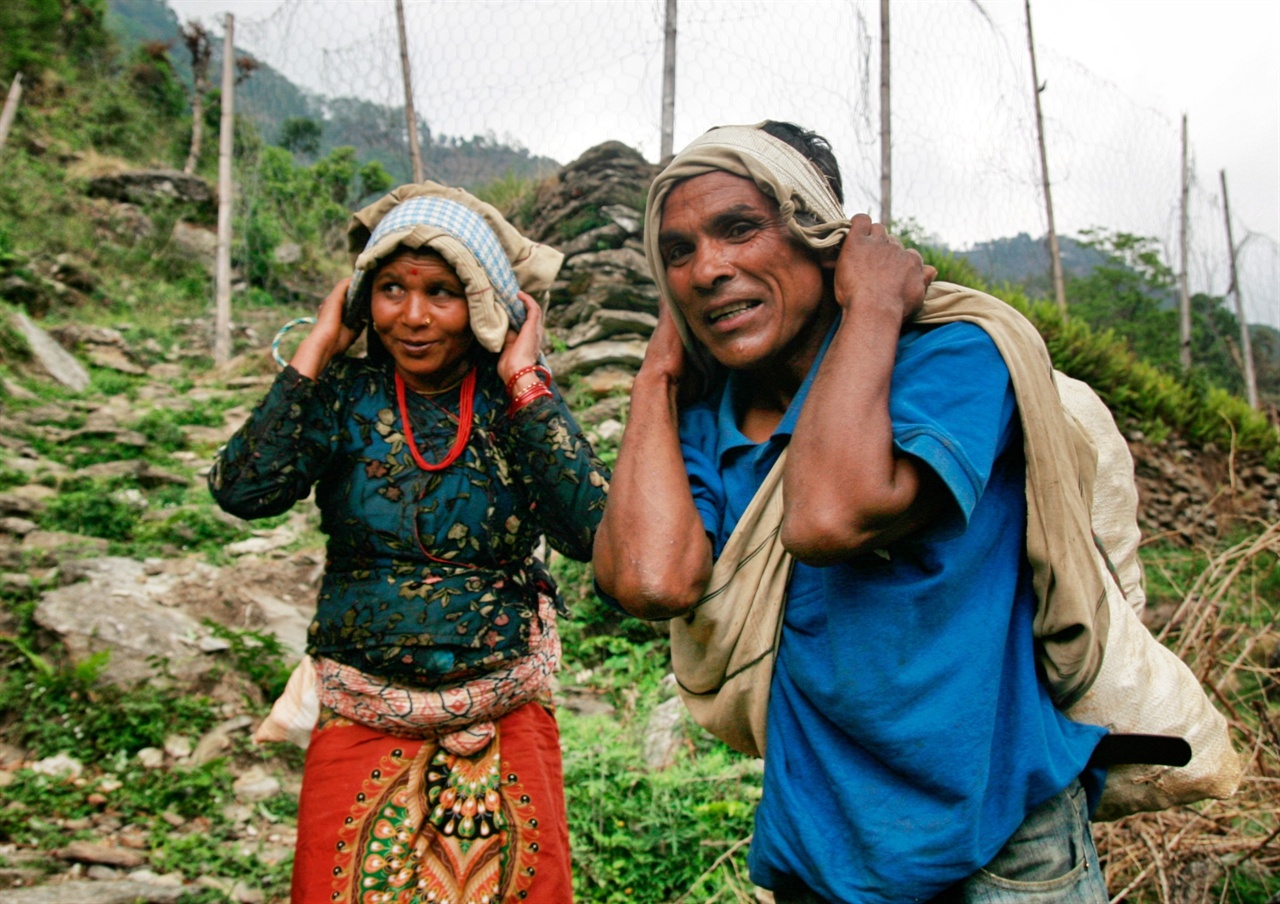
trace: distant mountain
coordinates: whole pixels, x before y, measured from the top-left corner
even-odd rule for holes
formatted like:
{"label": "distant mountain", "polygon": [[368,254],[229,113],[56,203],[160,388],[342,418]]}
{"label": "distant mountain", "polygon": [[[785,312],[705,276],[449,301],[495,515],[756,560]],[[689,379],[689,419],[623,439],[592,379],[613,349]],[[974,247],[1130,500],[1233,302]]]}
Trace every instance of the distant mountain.
{"label": "distant mountain", "polygon": [[[1024,232],[1015,236],[978,243],[966,251],[952,252],[955,257],[968,261],[983,276],[995,284],[1007,282],[1030,287],[1050,288],[1051,262],[1046,239],[1033,239]],[[1064,276],[1086,276],[1096,267],[1108,261],[1105,254],[1070,237],[1060,237],[1059,244]]]}
{"label": "distant mountain", "polygon": [[[286,121],[309,118],[322,126],[319,142],[311,155],[317,158],[340,146],[354,146],[359,162],[380,161],[397,183],[411,181],[411,168],[403,107],[391,107],[355,98],[329,98],[313,94],[297,86],[271,66],[257,59],[253,74],[236,88],[236,111],[256,125],[265,142],[279,144]],[[428,179],[471,188],[511,175],[519,177],[541,177],[555,172],[560,164],[551,158],[529,154],[527,149],[497,140],[492,136],[453,137],[433,134],[427,121],[419,119],[419,142]],[[187,85],[192,84],[190,61],[181,37],[181,21],[163,0],[108,0],[107,25],[127,53],[148,43],[167,43],[176,72]],[[222,41],[220,35],[211,35],[213,50],[210,77],[215,86],[220,83]]]}

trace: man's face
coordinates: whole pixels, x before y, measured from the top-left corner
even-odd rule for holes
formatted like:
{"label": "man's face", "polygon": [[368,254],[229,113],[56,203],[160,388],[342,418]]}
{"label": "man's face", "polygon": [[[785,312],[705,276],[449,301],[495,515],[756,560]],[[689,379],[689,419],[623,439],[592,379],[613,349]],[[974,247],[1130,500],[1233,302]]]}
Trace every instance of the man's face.
{"label": "man's face", "polygon": [[822,266],[815,252],[795,241],[782,221],[777,203],[747,179],[723,172],[713,172],[678,183],[665,199],[659,234],[659,248],[672,299],[684,316],[694,337],[705,345],[715,359],[730,369],[752,369],[782,364],[798,355],[815,354],[835,313],[835,303],[826,303]]}

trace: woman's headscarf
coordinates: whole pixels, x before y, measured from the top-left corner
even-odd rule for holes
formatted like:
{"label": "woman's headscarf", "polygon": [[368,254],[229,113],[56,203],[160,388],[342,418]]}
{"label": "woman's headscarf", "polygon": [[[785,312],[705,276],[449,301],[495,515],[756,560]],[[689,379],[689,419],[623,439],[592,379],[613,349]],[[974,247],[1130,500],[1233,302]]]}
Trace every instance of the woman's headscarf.
{"label": "woman's headscarf", "polygon": [[802,153],[763,130],[764,123],[753,125],[719,126],[708,131],[684,148],[656,178],[649,189],[645,218],[644,243],[647,262],[662,295],[670,309],[683,342],[706,373],[710,362],[703,351],[694,341],[678,307],[672,303],[658,242],[665,199],[677,182],[719,170],[752,180],[761,191],[778,202],[781,216],[791,233],[806,245],[817,250],[837,247],[848,232],[849,221],[825,176]]}
{"label": "woman's headscarf", "polygon": [[428,182],[401,186],[376,202],[355,213],[348,228],[348,246],[355,270],[342,317],[346,325],[359,330],[369,320],[369,278],[379,263],[402,247],[433,250],[452,268],[465,286],[471,329],[481,346],[491,352],[501,351],[508,329],[519,330],[525,319],[525,308],[515,295],[520,289],[537,298],[546,295],[564,259],[559,251],[526,238],[493,207],[461,189]]}

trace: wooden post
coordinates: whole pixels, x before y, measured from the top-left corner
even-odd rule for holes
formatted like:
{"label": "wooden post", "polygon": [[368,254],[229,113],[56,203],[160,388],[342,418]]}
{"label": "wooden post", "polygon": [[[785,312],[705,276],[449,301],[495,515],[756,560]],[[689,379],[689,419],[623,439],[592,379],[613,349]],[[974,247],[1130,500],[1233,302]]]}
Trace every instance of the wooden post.
{"label": "wooden post", "polygon": [[891,180],[890,57],[890,25],[889,0],[880,0],[880,113],[881,135],[880,222],[888,229],[892,228]]}
{"label": "wooden post", "polygon": [[22,91],[22,78],[21,73],[15,73],[3,109],[0,113],[0,150],[3,149],[15,118]]}
{"label": "wooden post", "polygon": [[1258,411],[1259,403],[1250,331],[1244,311],[1242,296],[1238,279],[1236,251],[1233,239],[1225,171],[1221,169],[1220,174],[1228,248],[1230,269],[1230,282],[1229,291],[1234,295],[1235,309],[1241,332],[1242,369],[1246,392],[1246,398],[1251,408]]}
{"label": "wooden post", "polygon": [[1182,120],[1181,198],[1180,211],[1180,262],[1179,295],[1180,357],[1181,368],[1185,371],[1189,371],[1192,364],[1191,351],[1191,317],[1188,278],[1189,180],[1187,126],[1187,118],[1184,113]]}
{"label": "wooden post", "polygon": [[232,169],[234,142],[234,102],[235,80],[234,47],[234,17],[229,13],[225,16],[222,69],[220,136],[219,148],[218,225],[215,272],[216,288],[214,358],[216,364],[224,363],[230,358],[231,292],[231,246],[234,191]]}
{"label": "wooden post", "polygon": [[419,142],[419,138],[413,97],[411,73],[407,47],[405,20],[402,0],[396,0],[395,5],[399,38],[399,45],[404,85],[405,111],[413,177],[414,183],[421,183],[425,177]]}
{"label": "wooden post", "polygon": [[1033,82],[1033,93],[1038,142],[1042,173],[1042,184],[1047,218],[1048,240],[1051,261],[1053,285],[1058,308],[1064,321],[1067,317],[1067,305],[1059,244],[1055,227],[1040,97],[1042,87],[1038,78],[1031,19],[1030,0],[1024,0],[1028,42],[1030,53]]}
{"label": "wooden post", "polygon": [[673,158],[676,60],[677,16],[677,0],[666,0],[666,6],[664,36],[664,59],[662,97],[660,155],[659,162],[664,166]]}

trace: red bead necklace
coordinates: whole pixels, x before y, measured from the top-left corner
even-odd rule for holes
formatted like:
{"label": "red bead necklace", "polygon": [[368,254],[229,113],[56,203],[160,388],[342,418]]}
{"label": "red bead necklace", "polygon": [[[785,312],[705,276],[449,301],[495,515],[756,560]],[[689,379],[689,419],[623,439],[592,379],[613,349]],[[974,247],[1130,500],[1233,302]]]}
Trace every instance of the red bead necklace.
{"label": "red bead necklace", "polygon": [[460,402],[457,433],[453,446],[445,457],[439,463],[433,464],[426,461],[418,450],[413,435],[406,402],[406,386],[398,370],[395,374],[395,386],[399,411],[405,439],[414,460],[422,470],[433,472],[443,470],[456,461],[461,454],[470,437],[473,419],[476,372],[474,366],[466,375],[461,383]]}

